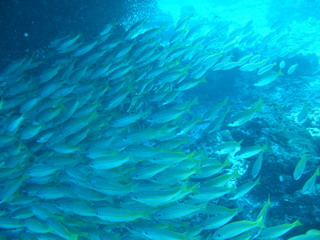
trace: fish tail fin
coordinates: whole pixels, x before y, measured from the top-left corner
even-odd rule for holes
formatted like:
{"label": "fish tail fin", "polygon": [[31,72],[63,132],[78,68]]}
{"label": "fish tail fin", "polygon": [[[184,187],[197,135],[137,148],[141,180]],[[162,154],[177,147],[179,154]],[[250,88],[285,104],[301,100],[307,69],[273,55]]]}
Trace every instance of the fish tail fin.
{"label": "fish tail fin", "polygon": [[238,171],[234,171],[231,175],[235,178],[241,177],[240,176],[240,175]]}
{"label": "fish tail fin", "polygon": [[152,219],[151,218],[151,213],[149,212],[144,212],[141,214],[141,218],[148,220]]}
{"label": "fish tail fin", "polygon": [[230,98],[226,97],[223,102],[222,104],[225,105],[228,103],[229,99]]}
{"label": "fish tail fin", "polygon": [[283,76],[284,75],[281,68],[280,67],[278,74],[280,75],[278,76]]}
{"label": "fish tail fin", "polygon": [[298,226],[302,226],[303,224],[300,220],[300,218],[296,220],[293,224],[293,225],[297,227]]}
{"label": "fish tail fin", "polygon": [[187,154],[188,158],[188,159],[192,159],[193,157],[196,153],[195,151],[192,152]]}
{"label": "fish tail fin", "polygon": [[197,96],[196,98],[195,98],[192,100],[191,105],[198,105],[199,104],[199,100]]}
{"label": "fish tail fin", "polygon": [[267,203],[266,204],[270,206],[272,203],[270,197],[270,192],[268,195]]}
{"label": "fish tail fin", "polygon": [[190,186],[190,193],[194,193],[193,194],[199,193],[199,189],[200,185],[201,184],[197,183]]}
{"label": "fish tail fin", "polygon": [[78,240],[78,235],[73,235],[72,237],[71,235],[71,240]]}
{"label": "fish tail fin", "polygon": [[207,79],[204,77],[200,77],[202,78],[197,79],[198,83],[199,85],[199,83],[203,83],[207,82]]}
{"label": "fish tail fin", "polygon": [[260,184],[261,183],[260,179],[260,175],[255,181],[256,185]]}
{"label": "fish tail fin", "polygon": [[265,227],[263,215],[262,216],[258,216],[258,220],[257,218],[256,222],[258,225],[257,226],[261,228],[264,228]]}
{"label": "fish tail fin", "polygon": [[231,165],[229,157],[229,155],[225,160],[222,165],[226,167],[230,166]]}
{"label": "fish tail fin", "polygon": [[268,144],[266,144],[262,146],[262,148],[263,152],[267,151],[269,148]]}

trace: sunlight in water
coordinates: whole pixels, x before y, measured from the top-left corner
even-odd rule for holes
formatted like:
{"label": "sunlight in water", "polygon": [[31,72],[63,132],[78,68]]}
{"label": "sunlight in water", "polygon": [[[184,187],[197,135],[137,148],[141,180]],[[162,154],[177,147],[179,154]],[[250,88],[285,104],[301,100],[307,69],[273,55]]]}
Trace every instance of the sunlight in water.
{"label": "sunlight in water", "polygon": [[230,21],[236,26],[243,26],[249,21],[253,19],[255,20],[256,30],[260,32],[265,30],[267,24],[266,17],[270,0],[254,0],[256,1],[249,0],[245,1],[233,0],[226,0],[222,1],[218,0],[179,0],[175,1],[167,0],[158,0],[158,6],[161,11],[169,15],[176,21],[182,16],[190,14],[195,13],[203,17],[212,17],[217,16],[225,20]]}

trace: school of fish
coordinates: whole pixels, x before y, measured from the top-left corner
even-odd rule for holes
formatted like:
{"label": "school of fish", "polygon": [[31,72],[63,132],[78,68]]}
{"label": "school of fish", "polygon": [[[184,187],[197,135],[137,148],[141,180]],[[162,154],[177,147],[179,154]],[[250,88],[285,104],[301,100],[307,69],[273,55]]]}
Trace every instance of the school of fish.
{"label": "school of fish", "polygon": [[[122,32],[117,32],[114,25],[108,24],[92,42],[85,42],[79,34],[60,38],[53,41],[48,50],[50,54],[44,59],[26,57],[7,66],[0,75],[0,180],[0,239],[55,240],[99,239],[160,240],[276,239],[303,223],[303,219],[275,226],[269,226],[267,213],[272,204],[269,198],[253,219],[239,219],[238,214],[243,210],[235,204],[260,183],[260,170],[263,164],[264,153],[268,151],[268,144],[241,147],[242,140],[225,142],[215,147],[215,153],[190,149],[190,131],[201,124],[206,124],[206,133],[215,134],[223,124],[230,128],[241,127],[256,117],[264,107],[264,100],[260,99],[241,109],[232,109],[227,98],[210,109],[201,117],[193,113],[199,103],[199,99],[189,99],[184,92],[201,84],[209,84],[205,74],[209,71],[226,71],[237,68],[243,72],[256,72],[256,78],[252,82],[252,86],[261,88],[293,73],[299,65],[286,66],[284,59],[295,54],[296,49],[283,48],[276,59],[264,53],[270,40],[276,41],[278,37],[274,32],[260,39],[260,47],[255,46],[258,36],[254,35],[251,21],[243,27],[229,30],[229,25],[217,19],[210,20],[188,15],[171,26],[150,26],[146,20],[140,20]],[[241,176],[233,164],[238,159],[245,160],[252,157],[257,159],[252,165],[251,179],[237,183]],[[304,172],[309,155],[304,154],[293,172],[294,180],[298,181]],[[320,230],[312,229],[304,234],[290,238],[290,240],[311,240],[320,239]],[[303,186],[302,193],[312,192],[319,173],[319,167]],[[231,53],[235,47],[245,54],[235,56]],[[227,208],[220,199],[231,202]]]}

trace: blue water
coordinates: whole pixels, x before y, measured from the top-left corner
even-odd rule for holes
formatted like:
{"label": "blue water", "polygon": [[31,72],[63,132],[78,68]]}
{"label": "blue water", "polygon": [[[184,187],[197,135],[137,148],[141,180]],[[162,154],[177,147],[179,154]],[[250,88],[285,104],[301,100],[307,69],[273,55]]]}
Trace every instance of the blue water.
{"label": "blue water", "polygon": [[[318,94],[320,87],[319,62],[320,1],[242,1],[230,0],[223,2],[205,0],[197,1],[160,1],[96,1],[92,3],[76,2],[60,5],[55,1],[27,6],[19,1],[9,1],[2,10],[0,25],[4,26],[1,44],[2,54],[0,80],[0,239],[150,239],[154,240],[185,239],[306,239],[311,236],[320,240],[319,166],[320,112]],[[295,222],[298,218],[302,225],[292,226],[281,233],[263,237],[269,227]],[[237,221],[250,221],[251,227],[245,226],[232,227]],[[234,216],[223,222],[230,213]]]}

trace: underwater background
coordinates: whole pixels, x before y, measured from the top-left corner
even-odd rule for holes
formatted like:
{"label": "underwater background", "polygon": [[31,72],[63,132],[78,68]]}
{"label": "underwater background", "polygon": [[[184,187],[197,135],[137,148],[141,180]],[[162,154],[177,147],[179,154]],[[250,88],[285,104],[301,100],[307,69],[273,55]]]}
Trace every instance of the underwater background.
{"label": "underwater background", "polygon": [[103,0],[81,1],[35,1],[3,0],[0,6],[0,180],[0,239],[85,239],[174,240],[262,239],[319,240],[320,236],[320,71],[319,63],[320,45],[320,0],[258,0],[254,1],[226,0],[184,0],[109,1]]}

